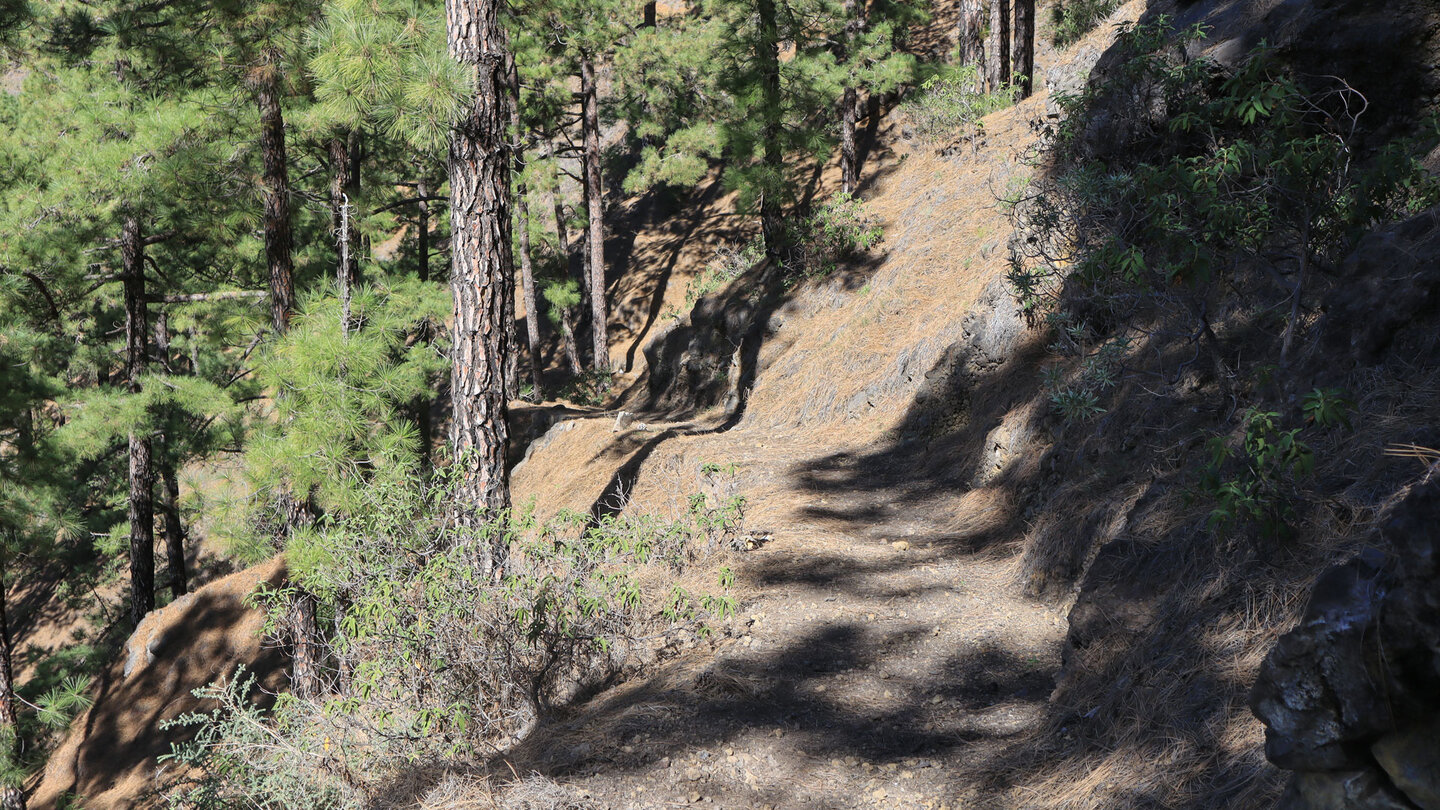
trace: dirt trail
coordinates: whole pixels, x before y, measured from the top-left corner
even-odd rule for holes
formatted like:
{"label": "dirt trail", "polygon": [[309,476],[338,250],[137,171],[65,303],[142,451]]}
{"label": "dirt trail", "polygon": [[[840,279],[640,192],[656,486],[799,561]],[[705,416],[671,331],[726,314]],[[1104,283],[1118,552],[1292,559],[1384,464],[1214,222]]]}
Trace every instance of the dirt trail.
{"label": "dirt trail", "polygon": [[[1046,114],[1043,95],[987,119],[984,145],[942,158],[933,145],[905,140],[894,116],[881,131],[862,195],[886,231],[878,260],[797,290],[767,315],[744,411],[711,410],[683,423],[640,412],[629,426],[614,413],[579,416],[552,429],[513,475],[514,496],[546,515],[561,507],[678,512],[686,495],[716,484],[700,470],[717,465],[734,471],[722,486],[748,499],[746,528],[768,541],[734,560],[742,609],[735,625],[640,679],[604,693],[567,719],[547,724],[508,759],[508,766],[558,782],[575,805],[609,807],[831,808],[1025,806],[1025,787],[1006,783],[1007,766],[1036,752],[1066,633],[1063,605],[1024,598],[1017,566],[1027,516],[1017,513],[1013,483],[1031,461],[1035,348],[1002,287],[1008,224],[995,199],[1029,171],[1015,159],[1036,142],[1031,123]],[[970,381],[964,400],[948,397],[955,374]],[[656,327],[650,340],[666,340],[668,324]],[[670,294],[682,286],[679,274],[667,278]],[[988,357],[986,340],[1007,349]]]}

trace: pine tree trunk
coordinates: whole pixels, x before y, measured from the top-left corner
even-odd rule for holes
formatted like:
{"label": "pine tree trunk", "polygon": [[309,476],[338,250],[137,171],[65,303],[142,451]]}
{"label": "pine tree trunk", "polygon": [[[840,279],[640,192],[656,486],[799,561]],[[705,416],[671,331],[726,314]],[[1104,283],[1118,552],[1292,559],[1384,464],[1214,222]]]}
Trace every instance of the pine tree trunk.
{"label": "pine tree trunk", "polygon": [[422,175],[416,182],[416,191],[421,200],[417,205],[419,217],[417,225],[417,274],[420,281],[427,283],[430,279],[430,232],[430,208],[429,203],[426,199],[429,195],[428,183]]}
{"label": "pine tree trunk", "polygon": [[517,226],[520,230],[519,239],[522,289],[526,314],[527,346],[531,380],[533,386],[532,401],[539,402],[544,400],[544,391],[540,350],[539,313],[531,259],[531,247],[528,232],[529,211],[526,198],[527,188],[523,182],[517,185]]}
{"label": "pine tree trunk", "polygon": [[359,281],[359,269],[358,254],[353,239],[353,220],[348,233],[342,233],[343,208],[347,203],[347,198],[353,203],[359,192],[358,141],[356,133],[352,131],[347,134],[339,134],[332,137],[326,143],[331,169],[329,192],[329,203],[331,211],[331,229],[336,238],[338,263],[337,278],[344,278],[343,287],[350,288]]}
{"label": "pine tree trunk", "polygon": [[168,571],[170,575],[170,586],[172,595],[176,598],[184,595],[188,589],[188,577],[186,553],[186,536],[180,517],[178,507],[178,477],[174,466],[167,458],[159,464],[162,496],[162,511],[164,516]]}
{"label": "pine tree trunk", "polygon": [[261,124],[261,154],[263,166],[264,211],[263,218],[266,259],[268,268],[272,326],[277,335],[287,331],[290,317],[295,305],[288,173],[283,113],[280,102],[279,54],[273,49],[266,51],[265,62],[254,79]]}
{"label": "pine tree trunk", "polygon": [[[416,182],[416,191],[421,200],[418,204],[417,241],[417,274],[420,282],[429,282],[430,278],[429,257],[430,249],[430,212],[429,203],[425,199],[429,194],[428,184],[422,174]],[[416,407],[415,415],[419,437],[422,462],[428,465],[430,461],[433,442],[433,426],[431,416],[432,399],[428,396],[422,396]],[[421,327],[424,331],[420,338],[427,340],[430,338],[430,324],[428,320]]]}
{"label": "pine tree trunk", "polygon": [[988,67],[987,74],[989,90],[995,92],[1000,91],[1010,78],[1010,0],[990,0],[990,26],[988,47]]}
{"label": "pine tree trunk", "polygon": [[[856,123],[858,116],[858,88],[852,85],[844,88],[839,106],[842,189],[843,194],[853,194],[858,183],[858,157],[856,143]],[[846,20],[843,44],[837,48],[837,60],[844,65],[849,59],[851,47],[863,31],[866,20],[866,0],[846,0],[843,7]]]}
{"label": "pine tree trunk", "polygon": [[757,0],[758,31],[757,56],[762,85],[762,162],[767,174],[760,202],[760,216],[766,252],[773,265],[779,266],[783,257],[785,238],[782,219],[781,189],[784,170],[782,137],[783,118],[779,51],[780,43],[775,0]]}
{"label": "pine tree trunk", "polygon": [[1034,75],[1035,0],[1012,0],[1014,7],[1013,75],[1020,86],[1020,98],[1027,98],[1033,93]]}
{"label": "pine tree trunk", "polygon": [[598,90],[593,59],[588,53],[582,53],[580,61],[582,105],[584,185],[588,219],[587,243],[590,271],[589,288],[592,319],[592,331],[593,369],[606,372],[610,367],[608,340],[608,318],[606,274],[604,255],[603,193],[601,176],[598,107]]}
{"label": "pine tree trunk", "polygon": [[958,64],[975,66],[976,72],[976,91],[983,91],[987,80],[987,65],[985,57],[984,17],[985,13],[984,0],[960,0],[958,32]]}
{"label": "pine tree trunk", "polygon": [[[5,570],[7,560],[0,554],[0,738],[8,742],[8,749],[3,754],[17,764],[22,751],[22,743],[19,732],[17,702],[13,672],[13,644],[8,621]],[[0,789],[0,810],[25,810],[26,802],[22,786],[3,785]]]}
{"label": "pine tree trunk", "polygon": [[[570,307],[563,307],[560,312],[563,349],[567,359],[571,373],[577,375],[583,372],[583,368],[575,335],[573,311]],[[568,275],[575,277],[568,239],[568,230],[565,223],[564,208],[558,194],[551,194],[556,228],[558,249]],[[583,279],[579,279],[584,287]]]}
{"label": "pine tree trunk", "polygon": [[655,27],[657,23],[657,3],[652,0],[650,2],[646,2],[643,9],[643,27]]}
{"label": "pine tree trunk", "polygon": [[505,456],[507,445],[507,404],[504,375],[511,328],[505,321],[513,297],[509,184],[509,153],[506,135],[506,92],[509,70],[507,42],[497,0],[449,0],[446,4],[449,50],[454,59],[474,69],[477,87],[468,112],[453,131],[449,154],[451,194],[453,315],[450,440],[454,457],[467,465],[457,495],[460,505],[456,515],[462,526],[476,526],[479,510],[499,511],[510,506]]}
{"label": "pine tree trunk", "polygon": [[[132,430],[128,437],[128,516],[130,523],[131,619],[135,626],[154,606],[154,559],[153,496],[150,440],[148,435]],[[124,218],[120,244],[122,257],[124,298],[126,317],[126,379],[129,392],[136,395],[141,391],[140,377],[145,373],[148,311],[145,299],[144,256],[143,236],[138,218],[131,213]]]}
{"label": "pine tree trunk", "polygon": [[[160,438],[164,450],[155,462],[161,486],[161,510],[163,515],[168,568],[172,595],[177,598],[185,594],[188,587],[187,563],[185,549],[186,535],[179,515],[178,502],[179,497],[176,455],[171,445],[172,436],[162,431]],[[157,315],[154,332],[158,361],[167,371],[171,371],[171,346],[166,313],[162,311]]]}
{"label": "pine tree trunk", "polygon": [[316,698],[321,692],[320,653],[321,648],[317,618],[317,604],[315,596],[302,588],[297,588],[296,596],[291,604],[288,619],[293,635],[291,688],[294,695],[302,699]]}
{"label": "pine tree trunk", "polygon": [[[521,282],[526,315],[527,353],[533,390],[531,400],[537,402],[544,400],[540,355],[539,310],[537,306],[531,254],[531,247],[528,229],[529,217],[526,182],[522,179],[516,183],[516,223],[520,252]],[[520,84],[518,71],[512,63],[511,78],[512,101],[510,111],[512,138],[517,145],[514,160],[515,171],[520,171],[525,164],[524,152],[519,145],[523,136],[520,114]]]}

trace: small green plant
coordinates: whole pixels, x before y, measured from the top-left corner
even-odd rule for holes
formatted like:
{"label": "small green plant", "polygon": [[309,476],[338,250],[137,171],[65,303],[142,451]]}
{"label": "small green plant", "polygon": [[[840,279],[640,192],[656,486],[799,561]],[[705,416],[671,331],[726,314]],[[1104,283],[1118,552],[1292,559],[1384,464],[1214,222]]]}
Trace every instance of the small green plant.
{"label": "small green plant", "polygon": [[587,369],[567,382],[560,391],[560,398],[584,407],[598,407],[604,403],[605,397],[613,386],[615,372],[611,370]]}
{"label": "small green plant", "polygon": [[1293,479],[1307,475],[1313,470],[1314,456],[1309,446],[1299,438],[1301,428],[1283,430],[1278,426],[1279,413],[1253,410],[1246,413],[1244,438],[1238,453],[1219,435],[1207,442],[1209,461],[1202,474],[1201,489],[1217,503],[1209,516],[1208,526],[1213,530],[1225,530],[1245,521],[1254,521],[1264,537],[1281,538],[1287,535],[1293,516]]}
{"label": "small green plant", "polygon": [[1316,388],[1302,398],[1301,409],[1307,421],[1323,428],[1344,427],[1348,430],[1352,428],[1350,417],[1355,404],[1346,398],[1342,390],[1334,388]]}
{"label": "small green plant", "polygon": [[[1097,349],[1085,355],[1072,379],[1068,379],[1060,366],[1051,366],[1042,371],[1042,382],[1049,392],[1049,400],[1066,424],[1090,419],[1106,411],[1100,404],[1100,397],[1119,383],[1127,354],[1130,350],[1130,339],[1123,337],[1106,340]],[[1082,354],[1082,341],[1085,336],[1082,328],[1072,323],[1057,322],[1057,340],[1050,346],[1053,353],[1064,355]]]}

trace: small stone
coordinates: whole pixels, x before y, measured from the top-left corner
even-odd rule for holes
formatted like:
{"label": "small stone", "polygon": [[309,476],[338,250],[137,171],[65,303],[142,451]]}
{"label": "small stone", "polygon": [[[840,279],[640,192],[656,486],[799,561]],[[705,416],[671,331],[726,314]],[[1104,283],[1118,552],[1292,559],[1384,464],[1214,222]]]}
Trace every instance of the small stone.
{"label": "small stone", "polygon": [[688,802],[693,804],[701,801],[701,795],[697,792],[691,792],[687,798]]}
{"label": "small stone", "polygon": [[887,794],[885,788],[878,788],[871,794],[874,799],[879,800],[883,800]]}
{"label": "small stone", "polygon": [[897,551],[907,551],[910,547],[910,543],[902,540],[891,543],[891,546]]}
{"label": "small stone", "polygon": [[933,704],[938,704],[943,701],[943,697],[940,695],[936,695],[931,698],[930,703]]}

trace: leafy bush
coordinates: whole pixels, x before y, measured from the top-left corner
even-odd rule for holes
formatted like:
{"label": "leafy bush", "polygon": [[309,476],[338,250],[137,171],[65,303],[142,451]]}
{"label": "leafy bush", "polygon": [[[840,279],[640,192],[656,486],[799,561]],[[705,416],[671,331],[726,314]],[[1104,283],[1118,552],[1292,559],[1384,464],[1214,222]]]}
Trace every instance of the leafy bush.
{"label": "leafy bush", "polygon": [[[596,518],[572,511],[542,525],[527,512],[512,512],[487,525],[481,542],[459,542],[445,516],[456,482],[442,472],[434,480],[382,478],[364,492],[367,505],[345,517],[326,516],[297,532],[289,547],[294,586],[316,595],[327,636],[326,692],[314,700],[280,695],[269,710],[253,679],[242,674],[196,693],[218,703],[218,709],[177,720],[198,730],[194,741],[177,747],[170,757],[189,766],[187,777],[170,792],[175,807],[221,807],[248,796],[265,795],[273,808],[365,807],[386,778],[414,763],[466,757],[502,748],[523,737],[556,702],[619,673],[639,637],[679,627],[703,634],[711,621],[733,614],[735,601],[723,593],[692,593],[675,579],[695,561],[730,548],[743,516],[744,499],[694,495],[681,517],[669,521],[646,515]],[[267,608],[271,633],[282,626],[292,600],[287,588],[259,592],[256,601]],[[502,571],[483,574],[493,540],[508,548]],[[721,590],[732,581],[721,568]]]}
{"label": "leafy bush", "polygon": [[686,284],[685,309],[691,309],[701,298],[719,291],[765,258],[763,239],[755,237],[738,246],[731,244],[722,245],[716,249],[714,256],[701,273]]}
{"label": "leafy bush", "polygon": [[795,224],[788,240],[791,247],[785,261],[786,276],[790,279],[823,277],[833,272],[841,262],[872,249],[883,240],[883,230],[865,212],[863,204],[851,194],[837,193],[826,200]]}
{"label": "leafy bush", "polygon": [[1051,7],[1052,27],[1051,33],[1052,41],[1057,47],[1065,47],[1077,41],[1092,30],[1103,20],[1108,17],[1122,5],[1122,0],[1064,0]]}
{"label": "leafy bush", "polygon": [[1304,288],[1316,269],[1331,265],[1358,236],[1378,221],[1408,214],[1440,198],[1440,187],[1400,145],[1388,147],[1361,169],[1350,145],[1365,100],[1338,78],[1316,79],[1318,89],[1306,89],[1275,62],[1273,51],[1260,47],[1235,73],[1216,82],[1217,65],[1183,57],[1185,43],[1203,34],[1197,27],[1174,33],[1163,16],[1154,24],[1123,29],[1118,45],[1128,56],[1105,81],[1060,102],[1066,114],[1053,133],[1051,153],[1056,171],[1032,185],[1010,210],[1016,226],[1009,280],[1019,301],[1033,320],[1061,309],[1099,335],[1114,334],[1170,320],[1209,349],[1212,361],[1219,363],[1220,347],[1211,325],[1221,297],[1232,290],[1220,281],[1238,269],[1263,270],[1263,277],[1277,280],[1291,311],[1281,356],[1290,345]]}
{"label": "leafy bush", "polygon": [[983,81],[975,65],[953,65],[926,79],[915,94],[902,105],[902,109],[912,122],[919,137],[929,142],[948,143],[971,133],[982,126],[981,119],[990,113],[1012,106],[1018,96],[1018,88],[1013,86],[994,92],[983,92]]}
{"label": "leafy bush", "polygon": [[612,369],[587,369],[572,378],[561,388],[560,398],[584,407],[598,407],[604,403],[606,395],[613,386],[615,373]]}
{"label": "leafy bush", "polygon": [[1207,445],[1210,457],[1201,479],[1201,490],[1217,502],[1208,519],[1211,530],[1229,528],[1245,521],[1254,521],[1265,537],[1278,538],[1288,535],[1294,514],[1293,479],[1310,474],[1314,465],[1314,456],[1309,446],[1298,438],[1301,429],[1282,430],[1278,427],[1279,413],[1253,410],[1246,414],[1244,438],[1238,453],[1221,436],[1213,437]]}

